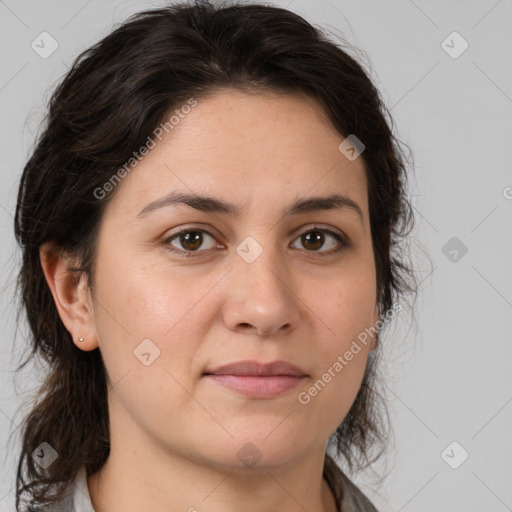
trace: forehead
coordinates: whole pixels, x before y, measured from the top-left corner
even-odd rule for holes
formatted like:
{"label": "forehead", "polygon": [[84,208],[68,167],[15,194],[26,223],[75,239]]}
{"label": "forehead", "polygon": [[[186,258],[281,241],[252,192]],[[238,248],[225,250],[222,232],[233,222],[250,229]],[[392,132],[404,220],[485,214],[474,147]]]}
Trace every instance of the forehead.
{"label": "forehead", "polygon": [[366,175],[363,159],[349,160],[337,149],[344,137],[336,131],[320,104],[305,95],[287,95],[268,92],[246,93],[228,89],[197,100],[197,104],[179,117],[171,130],[159,140],[155,138],[153,147],[123,180],[113,203],[126,214],[138,213],[147,203],[174,191],[225,198],[242,206],[253,204],[261,208],[273,202],[290,203],[299,196],[339,193],[350,196],[365,212],[367,208]]}

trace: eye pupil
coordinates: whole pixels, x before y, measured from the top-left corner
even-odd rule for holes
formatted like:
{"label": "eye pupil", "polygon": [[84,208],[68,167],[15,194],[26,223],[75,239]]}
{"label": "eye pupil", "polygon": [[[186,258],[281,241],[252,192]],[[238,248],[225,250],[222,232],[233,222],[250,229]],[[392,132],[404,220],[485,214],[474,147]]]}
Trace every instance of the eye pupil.
{"label": "eye pupil", "polygon": [[181,243],[184,249],[189,250],[194,250],[199,248],[202,244],[202,234],[196,231],[194,232],[188,232],[181,235]]}
{"label": "eye pupil", "polygon": [[[322,247],[324,242],[324,234],[319,231],[312,231],[305,233],[302,237],[304,246],[308,248],[314,250],[318,249]],[[308,247],[308,244],[313,244],[311,245]]]}

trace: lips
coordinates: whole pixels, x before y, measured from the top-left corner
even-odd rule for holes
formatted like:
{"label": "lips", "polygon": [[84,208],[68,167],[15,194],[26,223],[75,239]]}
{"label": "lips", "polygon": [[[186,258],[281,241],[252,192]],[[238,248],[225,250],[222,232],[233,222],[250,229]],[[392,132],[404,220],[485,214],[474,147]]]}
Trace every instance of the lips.
{"label": "lips", "polygon": [[299,377],[306,376],[305,372],[304,372],[292,364],[282,361],[278,361],[270,363],[260,363],[256,361],[241,361],[218,367],[212,370],[205,371],[205,375],[225,375],[248,376],[290,376]]}
{"label": "lips", "polygon": [[264,364],[254,361],[242,361],[225,365],[203,372],[206,378],[223,387],[252,399],[271,399],[283,394],[295,387],[307,376],[303,371],[290,363],[279,361]]}

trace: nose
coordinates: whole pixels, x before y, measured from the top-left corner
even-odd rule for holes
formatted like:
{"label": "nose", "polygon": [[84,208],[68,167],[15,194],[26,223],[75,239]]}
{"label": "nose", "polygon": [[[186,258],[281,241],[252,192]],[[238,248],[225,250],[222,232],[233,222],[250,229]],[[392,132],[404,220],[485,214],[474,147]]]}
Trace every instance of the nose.
{"label": "nose", "polygon": [[263,336],[274,335],[291,332],[297,328],[301,319],[300,308],[301,301],[294,292],[289,273],[279,256],[266,248],[254,262],[248,263],[236,255],[233,269],[229,274],[227,298],[223,308],[223,317],[225,325],[234,332],[253,333]]}

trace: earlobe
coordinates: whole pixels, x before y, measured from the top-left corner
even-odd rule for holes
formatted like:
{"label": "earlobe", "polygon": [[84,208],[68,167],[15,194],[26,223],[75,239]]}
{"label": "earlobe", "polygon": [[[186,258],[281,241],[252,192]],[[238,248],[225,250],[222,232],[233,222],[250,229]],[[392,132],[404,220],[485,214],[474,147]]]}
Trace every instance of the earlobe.
{"label": "earlobe", "polygon": [[45,277],[60,317],[64,325],[71,335],[75,344],[82,350],[87,351],[97,348],[97,337],[94,329],[92,305],[85,275],[70,271],[73,261],[69,256],[52,242],[48,242],[40,246],[40,260]]}

